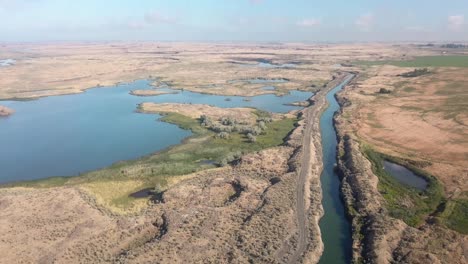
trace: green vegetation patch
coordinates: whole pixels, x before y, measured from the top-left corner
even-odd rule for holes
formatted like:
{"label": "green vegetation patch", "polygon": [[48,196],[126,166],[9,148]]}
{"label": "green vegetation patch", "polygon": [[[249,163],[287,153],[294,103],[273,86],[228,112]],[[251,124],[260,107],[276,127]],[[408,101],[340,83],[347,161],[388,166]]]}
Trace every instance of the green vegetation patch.
{"label": "green vegetation patch", "polygon": [[[428,215],[436,211],[438,207],[444,199],[443,188],[435,177],[410,164],[408,161],[373,151],[369,146],[363,146],[364,155],[372,162],[372,169],[379,178],[379,182],[378,187],[379,191],[385,199],[387,208],[391,216],[402,220],[410,226],[417,226],[423,223]],[[384,170],[383,165],[384,160],[399,164],[409,169],[419,176],[425,178],[428,182],[428,186],[425,191],[420,191],[415,188],[405,185],[399,182]]]}
{"label": "green vegetation patch", "polygon": [[454,55],[446,56],[427,56],[415,57],[413,60],[397,61],[386,60],[382,61],[355,61],[354,64],[366,66],[381,65],[392,65],[400,67],[468,67],[468,56],[458,55],[460,56]]}
{"label": "green vegetation patch", "polygon": [[439,221],[448,227],[454,230],[464,234],[468,234],[468,199],[464,198],[459,198],[461,199],[456,199],[447,201],[444,205],[443,211],[438,215]]}
{"label": "green vegetation patch", "polygon": [[407,78],[412,78],[421,76],[425,75],[430,74],[430,72],[427,68],[424,68],[420,69],[416,69],[412,71],[397,75],[399,76]]}

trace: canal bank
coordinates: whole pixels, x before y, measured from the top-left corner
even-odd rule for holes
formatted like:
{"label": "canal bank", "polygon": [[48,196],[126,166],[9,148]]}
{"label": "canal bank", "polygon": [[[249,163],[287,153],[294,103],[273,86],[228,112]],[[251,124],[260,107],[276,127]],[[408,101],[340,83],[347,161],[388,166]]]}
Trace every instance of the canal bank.
{"label": "canal bank", "polygon": [[[332,80],[311,99],[312,105],[302,111],[303,120],[299,121],[302,127],[302,139],[299,143],[301,156],[300,169],[297,176],[295,193],[296,197],[295,211],[295,215],[297,226],[297,237],[294,238],[295,241],[294,250],[287,250],[283,248],[279,250],[278,259],[283,259],[286,250],[292,254],[287,258],[287,263],[318,263],[323,253],[327,254],[328,250],[333,251],[346,252],[350,245],[338,245],[328,244],[328,242],[333,240],[328,238],[329,234],[329,229],[324,229],[318,224],[324,216],[324,209],[322,195],[322,187],[321,176],[324,169],[323,154],[322,147],[327,148],[327,152],[332,149],[336,148],[336,144],[332,147],[322,140],[321,126],[328,123],[328,130],[324,132],[326,137],[330,136],[335,137],[336,135],[333,130],[333,120],[321,120],[331,103],[330,98],[352,79],[353,75],[342,73],[337,73]],[[335,186],[335,193],[339,198],[339,184]],[[342,221],[348,221],[344,215],[337,220]],[[335,229],[335,222],[329,227]],[[334,260],[330,263],[341,263]],[[333,117],[333,109],[330,109],[331,113]],[[333,157],[332,164],[336,161]],[[324,190],[328,192],[328,187]],[[324,203],[330,203],[328,200]],[[323,241],[327,242],[325,246]],[[346,259],[341,262],[345,263]],[[350,234],[349,230],[346,234]]]}
{"label": "canal bank", "polygon": [[323,170],[320,178],[322,190],[322,203],[324,214],[319,223],[322,236],[322,241],[324,245],[324,250],[319,262],[323,264],[349,263],[351,259],[351,246],[352,242],[351,235],[351,227],[346,215],[344,205],[340,193],[340,179],[335,170],[337,159],[337,136],[333,121],[334,115],[340,108],[335,96],[342,88],[350,82],[354,75],[350,75],[339,85],[327,93],[326,98],[328,106],[321,116],[320,121],[320,129],[322,144]]}

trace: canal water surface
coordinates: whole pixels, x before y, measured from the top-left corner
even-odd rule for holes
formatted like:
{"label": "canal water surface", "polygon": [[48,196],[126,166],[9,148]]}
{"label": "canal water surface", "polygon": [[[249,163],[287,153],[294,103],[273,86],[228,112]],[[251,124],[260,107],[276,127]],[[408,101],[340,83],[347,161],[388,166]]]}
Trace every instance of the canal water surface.
{"label": "canal water surface", "polygon": [[324,251],[319,263],[324,264],[334,264],[349,263],[351,259],[351,244],[352,244],[350,224],[345,214],[345,210],[340,195],[340,180],[335,170],[337,155],[337,142],[336,131],[333,124],[333,117],[335,112],[339,110],[339,105],[335,98],[335,94],[343,88],[350,80],[353,76],[350,76],[342,83],[330,91],[326,96],[329,106],[322,115],[320,121],[320,127],[322,140],[323,162],[323,171],[321,177],[321,182],[323,195],[322,202],[324,214],[319,223],[324,245]]}

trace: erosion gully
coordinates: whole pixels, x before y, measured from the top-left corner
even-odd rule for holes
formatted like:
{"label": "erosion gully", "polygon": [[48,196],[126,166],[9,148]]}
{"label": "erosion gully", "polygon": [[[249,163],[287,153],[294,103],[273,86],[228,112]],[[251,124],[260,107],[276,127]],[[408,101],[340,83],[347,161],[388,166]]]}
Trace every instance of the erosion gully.
{"label": "erosion gully", "polygon": [[350,75],[339,85],[327,93],[326,98],[329,105],[320,118],[320,129],[322,141],[323,161],[323,171],[321,175],[321,182],[323,197],[322,202],[324,214],[319,223],[320,228],[324,245],[324,251],[319,263],[322,264],[330,264],[349,263],[351,259],[351,247],[352,243],[351,234],[351,227],[346,215],[344,205],[340,193],[340,180],[335,170],[337,155],[337,142],[336,131],[333,122],[333,117],[340,107],[334,95],[343,88],[354,76]]}

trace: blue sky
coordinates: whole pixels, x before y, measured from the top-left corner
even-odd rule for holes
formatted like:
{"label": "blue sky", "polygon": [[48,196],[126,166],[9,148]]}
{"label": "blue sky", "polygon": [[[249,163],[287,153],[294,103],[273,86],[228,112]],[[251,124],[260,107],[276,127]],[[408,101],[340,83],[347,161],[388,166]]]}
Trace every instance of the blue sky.
{"label": "blue sky", "polygon": [[132,0],[80,0],[0,0],[0,41],[101,41],[114,40],[135,41],[139,40],[158,41],[276,41],[286,42],[365,41],[431,41],[468,40],[468,0],[462,0],[309,0]]}

